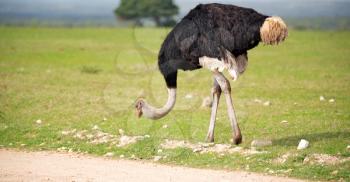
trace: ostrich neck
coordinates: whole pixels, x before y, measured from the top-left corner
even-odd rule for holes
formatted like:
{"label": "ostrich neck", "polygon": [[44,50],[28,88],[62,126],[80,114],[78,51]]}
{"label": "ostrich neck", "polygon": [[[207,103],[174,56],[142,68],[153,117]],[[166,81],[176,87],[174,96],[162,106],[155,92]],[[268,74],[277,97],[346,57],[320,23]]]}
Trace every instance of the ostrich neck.
{"label": "ostrich neck", "polygon": [[145,102],[145,104],[142,109],[143,114],[146,118],[153,119],[159,119],[161,118],[170,112],[173,107],[174,107],[176,99],[176,88],[168,88],[168,98],[166,103],[163,107],[159,108],[156,108],[152,106]]}

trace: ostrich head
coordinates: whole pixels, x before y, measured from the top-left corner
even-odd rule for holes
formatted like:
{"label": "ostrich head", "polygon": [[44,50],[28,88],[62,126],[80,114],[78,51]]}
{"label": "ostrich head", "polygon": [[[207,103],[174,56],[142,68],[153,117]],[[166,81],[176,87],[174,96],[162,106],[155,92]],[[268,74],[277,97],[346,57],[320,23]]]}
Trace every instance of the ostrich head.
{"label": "ostrich head", "polygon": [[264,44],[273,45],[277,44],[285,40],[285,39],[288,35],[288,30],[286,25],[282,19],[279,17],[274,16],[266,18],[261,28],[260,29],[260,34],[261,40]]}
{"label": "ostrich head", "polygon": [[159,108],[156,108],[147,103],[144,99],[138,99],[135,104],[136,113],[137,117],[139,117],[143,116],[147,118],[156,120],[157,119],[161,118],[171,111],[172,108],[174,107],[176,98],[176,88],[168,88],[168,98],[166,103],[163,107]]}

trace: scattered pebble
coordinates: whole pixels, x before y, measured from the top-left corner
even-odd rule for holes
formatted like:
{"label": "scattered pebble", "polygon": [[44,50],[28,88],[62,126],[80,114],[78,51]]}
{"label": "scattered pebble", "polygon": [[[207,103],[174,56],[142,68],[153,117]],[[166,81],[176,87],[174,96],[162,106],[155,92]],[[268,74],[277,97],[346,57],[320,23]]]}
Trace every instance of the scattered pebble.
{"label": "scattered pebble", "polygon": [[270,106],[271,104],[271,102],[269,101],[267,101],[262,104],[265,106]]}
{"label": "scattered pebble", "polygon": [[332,175],[337,175],[338,174],[338,170],[334,170],[336,171],[332,171],[331,174]]}
{"label": "scattered pebble", "polygon": [[320,96],[319,100],[322,101],[326,100],[325,99],[324,96]]}
{"label": "scattered pebble", "polygon": [[212,101],[210,97],[205,97],[202,102],[201,107],[205,108],[209,108],[212,107]]}
{"label": "scattered pebble", "polygon": [[186,94],[185,97],[187,99],[192,99],[193,97],[193,95],[191,94]]}
{"label": "scattered pebble", "polygon": [[350,157],[347,157],[343,158],[326,154],[312,154],[304,158],[303,164],[311,164],[330,165],[334,165],[345,162],[350,161]]}
{"label": "scattered pebble", "polygon": [[202,148],[194,148],[193,151],[195,153],[203,151],[202,150]]}
{"label": "scattered pebble", "polygon": [[262,100],[258,99],[254,99],[254,102],[258,103],[262,103]]}
{"label": "scattered pebble", "polygon": [[68,149],[65,147],[59,147],[61,148],[57,148],[57,151],[62,152],[64,152]]}
{"label": "scattered pebble", "polygon": [[98,125],[94,125],[92,129],[95,130],[99,130],[99,129]]}
{"label": "scattered pebble", "polygon": [[124,135],[124,130],[123,129],[119,129],[118,131],[120,135]]}
{"label": "scattered pebble", "polygon": [[167,149],[174,149],[179,147],[192,149],[193,152],[197,152],[201,154],[208,153],[219,153],[217,154],[227,153],[231,154],[232,153],[240,153],[244,155],[251,155],[267,153],[267,151],[258,151],[254,149],[244,149],[241,147],[234,147],[233,148],[231,144],[224,144],[204,143],[200,143],[202,142],[196,143],[190,143],[183,140],[170,140],[166,139],[161,145],[162,148]]}
{"label": "scattered pebble", "polygon": [[309,142],[307,140],[303,139],[301,139],[298,145],[297,149],[300,150],[305,149],[309,146]]}
{"label": "scattered pebble", "polygon": [[42,120],[38,119],[37,121],[36,119],[36,124],[42,124]]}
{"label": "scattered pebble", "polygon": [[164,128],[164,129],[169,127],[168,126],[168,124],[167,126],[166,124],[161,127]]}
{"label": "scattered pebble", "polygon": [[256,139],[258,140],[253,140],[251,143],[251,147],[259,147],[270,146],[272,145],[272,141],[270,140],[266,140]]}
{"label": "scattered pebble", "polygon": [[109,152],[105,154],[104,157],[113,157],[114,155],[114,153],[113,152]]}
{"label": "scattered pebble", "polygon": [[163,156],[154,156],[154,161],[159,161],[162,157]]}
{"label": "scattered pebble", "polygon": [[289,122],[287,120],[283,120],[279,123],[286,124]]}
{"label": "scattered pebble", "polygon": [[335,99],[330,99],[329,102],[331,103],[335,102]]}

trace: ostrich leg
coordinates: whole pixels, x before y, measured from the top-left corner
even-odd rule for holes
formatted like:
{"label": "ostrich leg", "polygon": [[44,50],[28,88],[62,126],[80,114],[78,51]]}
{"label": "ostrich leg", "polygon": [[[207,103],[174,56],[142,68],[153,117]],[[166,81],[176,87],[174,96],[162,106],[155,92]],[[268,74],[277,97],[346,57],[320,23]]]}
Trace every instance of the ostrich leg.
{"label": "ostrich leg", "polygon": [[217,110],[221,93],[221,89],[220,86],[215,78],[214,77],[214,82],[213,87],[211,91],[212,97],[212,103],[211,114],[209,127],[207,137],[207,142],[214,142],[214,131],[216,118]]}
{"label": "ostrich leg", "polygon": [[240,130],[236,117],[232,101],[231,94],[231,89],[230,84],[229,82],[221,72],[215,71],[214,72],[214,76],[216,80],[220,86],[225,96],[226,100],[227,107],[228,113],[229,118],[231,122],[231,125],[232,129],[234,132],[233,140],[235,144],[239,144],[242,142],[242,138]]}

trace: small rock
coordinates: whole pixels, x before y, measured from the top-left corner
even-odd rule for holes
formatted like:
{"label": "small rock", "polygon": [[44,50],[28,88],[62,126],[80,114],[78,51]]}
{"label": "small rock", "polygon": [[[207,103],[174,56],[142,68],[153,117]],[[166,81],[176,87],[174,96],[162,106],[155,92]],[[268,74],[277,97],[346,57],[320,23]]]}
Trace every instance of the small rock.
{"label": "small rock", "polygon": [[68,152],[71,153],[73,152],[73,149],[71,148],[69,148]]}
{"label": "small rock", "polygon": [[22,147],[27,145],[25,144],[21,144]]}
{"label": "small rock", "polygon": [[289,122],[287,120],[283,120],[279,123],[286,124]]}
{"label": "small rock", "polygon": [[325,100],[324,96],[320,96],[319,100],[320,98],[320,101],[324,101]]}
{"label": "small rock", "polygon": [[254,102],[258,103],[262,103],[262,100],[258,99],[254,99]]}
{"label": "small rock", "polygon": [[335,102],[335,99],[330,99],[329,102],[331,103]]}
{"label": "small rock", "polygon": [[160,153],[164,151],[162,149],[157,149],[159,150],[156,152]]}
{"label": "small rock", "polygon": [[123,158],[125,157],[125,156],[123,154],[118,157]]}
{"label": "small rock", "polygon": [[9,146],[12,146],[13,144],[14,143],[9,143]]}
{"label": "small rock", "polygon": [[143,136],[146,138],[150,138],[150,135],[147,134]]}
{"label": "small rock", "polygon": [[103,117],[103,121],[107,121],[107,118],[105,117]]}
{"label": "small rock", "polygon": [[118,131],[120,135],[124,135],[124,130],[123,129],[119,129]]}
{"label": "small rock", "polygon": [[191,94],[186,94],[185,97],[187,99],[192,99],[193,97],[193,95]]}
{"label": "small rock", "polygon": [[271,104],[271,102],[269,101],[267,101],[262,104],[265,106],[270,106]]}
{"label": "small rock", "polygon": [[38,119],[37,121],[36,119],[36,124],[42,124],[42,120]]}
{"label": "small rock", "polygon": [[135,160],[136,159],[137,159],[135,155],[133,153],[130,158]]}
{"label": "small rock", "polygon": [[297,149],[300,150],[305,149],[309,146],[309,142],[307,140],[303,139],[301,139],[298,145]]}
{"label": "small rock", "polygon": [[39,146],[42,146],[46,144],[44,141],[43,143],[39,144]]}
{"label": "small rock", "polygon": [[161,127],[163,128],[168,128],[168,124],[167,126],[166,124]]}
{"label": "small rock", "polygon": [[186,94],[185,97],[187,99],[192,99],[193,97],[193,95],[191,94]]}
{"label": "small rock", "polygon": [[98,125],[94,125],[92,129],[95,130],[99,130],[99,129]]}
{"label": "small rock", "polygon": [[338,174],[338,170],[334,170],[336,171],[331,172],[331,175],[337,175]]}
{"label": "small rock", "polygon": [[349,151],[350,153],[350,145],[349,145],[346,147],[347,151]]}
{"label": "small rock", "polygon": [[272,145],[272,141],[270,140],[253,140],[251,143],[251,147],[261,147],[268,146]]}
{"label": "small rock", "polygon": [[113,157],[114,155],[114,153],[113,152],[109,152],[105,154],[104,157]]}
{"label": "small rock", "polygon": [[205,97],[202,102],[202,103],[201,107],[208,108],[212,107],[212,101],[210,97]]}
{"label": "small rock", "polygon": [[203,151],[202,150],[202,148],[194,148],[193,151],[195,153]]}
{"label": "small rock", "polygon": [[154,156],[154,161],[159,161],[162,157],[163,156]]}

